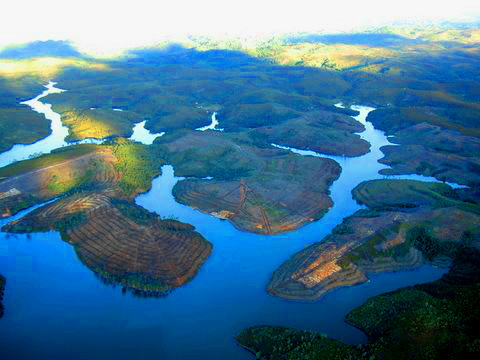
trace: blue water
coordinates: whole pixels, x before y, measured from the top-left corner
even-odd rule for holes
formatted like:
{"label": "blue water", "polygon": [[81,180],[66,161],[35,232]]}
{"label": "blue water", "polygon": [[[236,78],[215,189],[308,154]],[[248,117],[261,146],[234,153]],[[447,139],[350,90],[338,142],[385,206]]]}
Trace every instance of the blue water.
{"label": "blue water", "polygon": [[0,322],[0,346],[7,359],[56,359],[67,353],[70,359],[99,359],[103,358],[134,359],[251,359],[251,355],[235,344],[234,337],[244,327],[261,324],[282,325],[323,332],[335,338],[353,343],[365,341],[365,334],[343,322],[344,315],[372,296],[412,284],[430,281],[441,276],[445,270],[424,266],[412,271],[372,275],[370,282],[359,286],[337,289],[316,302],[294,302],[270,296],[265,290],[270,274],[288,257],[308,243],[318,240],[330,230],[329,224],[314,223],[294,233],[273,237],[261,236],[239,232],[229,223],[191,209],[175,202],[171,194],[171,188],[178,179],[173,177],[173,167],[166,166],[162,177],[156,179],[150,192],[137,198],[137,203],[149,209],[157,209],[162,216],[176,216],[181,220],[195,224],[197,230],[215,245],[212,254],[193,281],[164,298],[145,299],[122,293],[119,287],[106,286],[78,261],[73,248],[62,241],[56,232],[8,237],[1,233],[0,246],[0,270],[8,279],[4,303],[6,310],[4,318]]}
{"label": "blue water", "polygon": [[[369,283],[334,290],[316,302],[289,301],[270,296],[265,289],[271,275],[287,258],[311,243],[319,241],[347,216],[361,208],[351,197],[351,189],[362,181],[373,178],[381,178],[377,171],[383,166],[376,161],[383,155],[379,149],[387,141],[383,133],[367,125],[367,130],[360,135],[372,144],[371,152],[358,158],[338,159],[343,169],[341,176],[330,188],[334,206],[320,221],[307,225],[292,233],[274,236],[262,236],[238,231],[231,224],[177,203],[172,196],[172,188],[180,178],[174,178],[174,168],[164,165],[162,175],[154,180],[150,191],[136,198],[138,204],[165,217],[175,217],[182,221],[193,224],[200,233],[213,244],[212,254],[192,282],[163,298],[139,298],[103,283],[77,259],[74,248],[62,241],[56,232],[8,237],[0,232],[0,272],[8,278],[4,301],[5,315],[0,321],[0,340],[1,356],[6,359],[222,359],[252,359],[251,355],[236,344],[234,337],[243,328],[259,324],[281,325],[323,332],[332,337],[351,343],[358,343],[367,340],[362,332],[344,322],[344,316],[371,296],[413,284],[431,281],[440,277],[445,270],[424,265],[412,271],[371,275]],[[360,107],[359,121],[364,122],[370,108]],[[1,220],[0,224],[11,220]]]}
{"label": "blue water", "polygon": [[61,122],[61,115],[53,111],[50,104],[39,101],[50,94],[59,93],[66,91],[55,87],[56,83],[51,81],[45,86],[46,90],[34,98],[21,103],[27,105],[34,111],[44,115],[47,120],[50,120],[50,127],[51,133],[46,137],[29,145],[20,144],[16,144],[9,150],[0,154],[0,168],[18,161],[37,157],[43,154],[47,154],[56,149],[67,146],[77,144],[91,144],[93,143],[100,144],[105,140],[93,139],[85,139],[80,141],[68,142],[64,139],[69,135],[69,129]]}

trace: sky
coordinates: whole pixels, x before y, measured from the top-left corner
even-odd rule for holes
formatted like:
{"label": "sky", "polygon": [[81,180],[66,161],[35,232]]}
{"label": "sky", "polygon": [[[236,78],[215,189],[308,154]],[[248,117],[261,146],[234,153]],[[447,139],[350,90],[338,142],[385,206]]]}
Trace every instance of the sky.
{"label": "sky", "polygon": [[341,31],[363,26],[380,24],[402,20],[480,20],[480,0],[457,0],[444,3],[438,0],[408,0],[396,1],[386,0],[338,1],[304,0],[285,1],[277,0],[243,0],[239,1],[217,0],[196,0],[192,1],[180,0],[169,1],[159,0],[154,1],[142,0],[76,0],[18,0],[16,1],[3,1],[1,5],[0,30],[0,47],[12,43],[22,43],[37,40],[72,40],[79,48],[109,51],[119,48],[124,48],[144,45],[167,38],[196,34],[219,36],[224,35],[243,35],[247,36],[291,32]]}

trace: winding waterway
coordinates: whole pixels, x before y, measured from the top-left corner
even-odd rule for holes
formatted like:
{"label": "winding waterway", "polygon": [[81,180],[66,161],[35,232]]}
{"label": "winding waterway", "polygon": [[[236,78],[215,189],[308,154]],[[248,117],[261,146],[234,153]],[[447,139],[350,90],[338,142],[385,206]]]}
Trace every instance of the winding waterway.
{"label": "winding waterway", "polygon": [[60,114],[54,112],[51,105],[39,101],[50,94],[63,92],[64,90],[55,87],[56,83],[54,82],[49,82],[45,87],[47,88],[41,94],[30,100],[21,103],[27,105],[34,111],[43,114],[47,119],[51,121],[51,134],[45,138],[32,144],[26,145],[19,144],[15,145],[10,150],[0,154],[0,168],[16,161],[27,159],[30,157],[44,153],[48,153],[55,149],[66,145],[64,139],[69,133],[68,128],[63,125],[62,123]]}
{"label": "winding waterway", "polygon": [[21,103],[29,106],[34,111],[43,114],[45,118],[51,121],[51,134],[43,139],[28,145],[19,144],[15,145],[9,150],[0,154],[0,168],[18,161],[28,159],[49,153],[53,150],[66,146],[75,144],[92,143],[102,144],[103,140],[93,139],[86,139],[74,142],[66,142],[65,139],[69,133],[69,129],[61,122],[61,115],[52,110],[52,105],[39,101],[43,98],[51,94],[64,92],[65,90],[55,87],[55,82],[50,81],[45,87],[46,89],[41,94],[30,100]]}
{"label": "winding waterway", "polygon": [[[224,359],[252,359],[252,356],[235,343],[234,336],[245,327],[262,324],[281,325],[323,332],[335,338],[352,343],[365,342],[365,334],[344,322],[345,315],[370,297],[394,289],[439,278],[445,270],[424,265],[412,271],[370,275],[371,282],[356,286],[336,289],[316,302],[289,301],[271,296],[264,290],[272,272],[291,255],[327,235],[345,217],[362,208],[352,199],[351,190],[362,181],[384,177],[377,172],[386,166],[377,162],[383,155],[379,148],[389,143],[383,132],[375,130],[365,117],[372,108],[355,107],[361,114],[355,118],[367,127],[360,135],[371,144],[371,151],[365,155],[353,158],[335,158],[342,167],[341,177],[330,187],[334,206],[321,220],[288,234],[265,236],[240,232],[229,223],[197,211],[176,202],[172,195],[172,188],[181,178],[175,177],[173,166],[162,167],[162,175],[154,180],[150,191],[137,197],[136,203],[163,216],[173,216],[192,225],[214,245],[212,254],[193,281],[164,298],[138,298],[102,283],[78,260],[72,247],[61,240],[58,233],[51,232],[26,236],[10,236],[0,233],[0,272],[8,278],[4,302],[6,312],[0,323],[0,345],[5,358],[25,359],[64,358],[67,353],[69,359]],[[1,220],[0,225],[22,216],[28,210],[12,218]],[[324,156],[320,154],[305,153],[301,155]],[[413,175],[400,178],[419,178]]]}

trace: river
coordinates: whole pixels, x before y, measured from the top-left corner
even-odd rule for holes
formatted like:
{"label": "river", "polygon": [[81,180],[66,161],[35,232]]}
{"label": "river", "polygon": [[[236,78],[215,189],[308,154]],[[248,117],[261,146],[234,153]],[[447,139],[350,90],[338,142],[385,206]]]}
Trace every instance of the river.
{"label": "river", "polygon": [[[352,199],[351,190],[361,181],[384,177],[377,172],[386,166],[377,162],[383,155],[379,148],[389,143],[384,133],[374,129],[365,117],[372,108],[355,107],[361,114],[355,118],[367,127],[360,135],[371,144],[371,151],[365,155],[353,158],[337,158],[342,168],[342,176],[330,187],[334,206],[322,219],[291,233],[274,236],[264,236],[237,231],[231,224],[177,203],[172,195],[172,188],[181,178],[175,177],[173,166],[163,166],[162,175],[154,180],[150,191],[137,197],[136,203],[163,216],[174,216],[182,221],[193,224],[200,233],[214,245],[212,255],[190,283],[164,298],[139,298],[102,283],[78,260],[72,247],[61,240],[58,233],[54,232],[17,236],[0,234],[0,272],[8,278],[4,301],[5,315],[0,321],[0,344],[4,358],[26,359],[63,358],[68,355],[68,359],[103,358],[128,359],[253,359],[251,355],[236,344],[234,336],[245,327],[264,324],[287,326],[317,331],[350,343],[358,343],[367,340],[362,332],[344,322],[345,315],[372,296],[409,285],[431,281],[440,277],[446,270],[428,266],[421,266],[415,270],[371,275],[368,283],[334,290],[315,302],[290,301],[271,296],[266,291],[266,285],[273,271],[291,255],[327,235],[345,217],[362,208]],[[0,225],[13,219],[0,220]],[[316,153],[303,155],[324,156]]]}

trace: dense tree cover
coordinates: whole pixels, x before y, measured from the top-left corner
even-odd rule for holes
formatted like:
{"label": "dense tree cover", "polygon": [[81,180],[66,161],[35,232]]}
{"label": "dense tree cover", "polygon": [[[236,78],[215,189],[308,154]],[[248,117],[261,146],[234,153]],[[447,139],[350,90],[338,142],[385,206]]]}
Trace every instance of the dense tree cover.
{"label": "dense tree cover", "polygon": [[47,136],[50,132],[50,122],[44,118],[44,116],[32,111],[28,106],[19,103],[30,99],[40,93],[42,88],[40,80],[33,76],[28,76],[17,78],[12,78],[2,77],[0,73],[0,152],[6,151],[15,144],[29,144]]}
{"label": "dense tree cover", "polygon": [[[25,105],[17,105],[14,107],[4,108],[0,108],[0,152],[6,151],[14,145],[17,144],[29,144],[34,142],[49,135],[50,131],[50,122],[42,115],[33,111]],[[15,132],[11,130],[15,128]]]}
{"label": "dense tree cover", "polygon": [[[146,127],[154,132],[169,131],[182,128],[195,128],[207,125],[210,121],[208,109],[215,107],[220,110],[219,117],[227,130],[277,123],[305,112],[317,109],[352,114],[350,110],[337,108],[333,106],[335,96],[338,92],[335,86],[348,88],[348,84],[327,72],[320,73],[306,69],[298,69],[277,67],[241,53],[214,50],[202,52],[180,48],[175,51],[152,50],[134,53],[137,57],[123,61],[109,62],[110,71],[88,71],[71,69],[63,73],[58,79],[70,91],[60,94],[52,94],[47,100],[53,103],[56,110],[64,112],[64,109],[74,113],[87,113],[92,108],[97,111],[115,108],[124,110],[125,114],[133,114],[138,120],[147,119]],[[111,113],[112,120],[105,118],[104,122],[114,123],[113,115],[120,115]],[[104,117],[110,116],[105,112]]]}
{"label": "dense tree cover", "polygon": [[118,186],[126,196],[131,197],[141,192],[145,192],[150,188],[152,179],[160,173],[160,167],[166,162],[159,156],[160,154],[156,148],[134,143],[130,141],[120,138],[111,145],[113,153],[116,159],[115,165],[115,169],[121,176]]}

